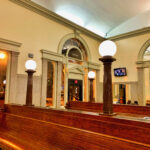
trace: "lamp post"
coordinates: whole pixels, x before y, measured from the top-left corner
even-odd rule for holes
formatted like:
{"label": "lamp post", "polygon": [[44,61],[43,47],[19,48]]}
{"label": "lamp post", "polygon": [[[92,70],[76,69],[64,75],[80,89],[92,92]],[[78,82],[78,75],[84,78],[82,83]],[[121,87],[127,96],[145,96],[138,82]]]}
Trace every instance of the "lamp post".
{"label": "lamp post", "polygon": [[102,58],[98,59],[103,62],[104,67],[104,71],[103,86],[103,114],[106,115],[111,115],[115,114],[113,113],[113,109],[112,92],[112,82],[111,69],[111,65],[113,61],[116,61],[116,59],[112,57],[115,55],[117,49],[116,45],[113,41],[107,40],[103,42],[102,42],[99,47],[99,52],[102,57]]}
{"label": "lamp post", "polygon": [[88,76],[88,77],[90,81],[90,102],[94,102],[93,93],[93,81],[95,77],[95,72],[91,71],[89,71]]}
{"label": "lamp post", "polygon": [[27,60],[25,64],[25,66],[27,70],[26,71],[28,75],[27,87],[26,100],[26,106],[33,106],[32,103],[32,93],[33,79],[33,73],[37,72],[35,71],[36,67],[36,62],[33,60]]}

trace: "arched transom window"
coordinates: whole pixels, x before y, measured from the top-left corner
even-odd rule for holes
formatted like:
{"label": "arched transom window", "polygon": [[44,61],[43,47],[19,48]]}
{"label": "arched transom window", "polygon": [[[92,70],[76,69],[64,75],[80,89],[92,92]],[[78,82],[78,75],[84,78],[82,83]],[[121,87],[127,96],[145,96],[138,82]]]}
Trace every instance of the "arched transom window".
{"label": "arched transom window", "polygon": [[73,59],[75,59],[87,61],[87,56],[86,51],[84,46],[79,40],[75,38],[70,38],[72,39],[69,39],[65,42],[63,46],[62,53],[63,55],[69,57]]}
{"label": "arched transom window", "polygon": [[143,60],[146,61],[148,61],[149,60],[150,62],[150,45],[145,51],[143,56]]}

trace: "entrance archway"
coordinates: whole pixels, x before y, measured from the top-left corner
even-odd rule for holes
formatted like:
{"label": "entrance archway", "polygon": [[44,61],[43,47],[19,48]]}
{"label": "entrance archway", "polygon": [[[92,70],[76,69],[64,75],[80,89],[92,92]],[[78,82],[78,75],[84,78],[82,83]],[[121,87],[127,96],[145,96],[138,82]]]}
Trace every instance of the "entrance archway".
{"label": "entrance archway", "polygon": [[150,39],[146,41],[142,47],[138,55],[137,67],[138,73],[138,96],[139,104],[142,105],[146,105],[147,101],[149,101],[150,99]]}
{"label": "entrance archway", "polygon": [[[89,99],[89,93],[88,76],[87,75],[89,70],[88,65],[89,61],[91,61],[91,57],[90,52],[88,46],[82,37],[81,37],[77,34],[71,33],[73,34],[69,34],[62,38],[58,48],[58,53],[62,55],[64,55],[66,62],[64,63],[62,69],[63,67],[62,76],[65,78],[63,79],[62,80],[62,87],[61,102],[63,98],[65,103],[69,100],[75,100],[84,101],[88,101]],[[74,96],[67,93],[71,92],[68,90],[73,90]],[[74,85],[75,82],[77,82],[81,84],[77,86],[77,84]],[[94,88],[94,93],[95,91],[95,86]]]}

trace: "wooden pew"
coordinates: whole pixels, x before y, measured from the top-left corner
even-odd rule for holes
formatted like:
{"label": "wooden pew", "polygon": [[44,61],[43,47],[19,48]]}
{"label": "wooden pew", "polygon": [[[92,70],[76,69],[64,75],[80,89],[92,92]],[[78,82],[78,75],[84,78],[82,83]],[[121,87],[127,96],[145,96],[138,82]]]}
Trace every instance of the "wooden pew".
{"label": "wooden pew", "polygon": [[145,123],[145,124],[138,123],[130,121],[115,119],[109,117],[105,117],[70,111],[64,110],[44,109],[31,107],[6,105],[6,112],[3,112],[3,117],[1,118],[0,133],[0,137],[16,143],[25,147],[26,150],[34,150],[38,148],[40,150],[55,150],[59,149],[64,150],[81,150],[85,149],[90,150],[126,150],[146,150],[150,149],[149,141],[150,137],[150,125]]}
{"label": "wooden pew", "polygon": [[[133,114],[146,115],[150,116],[150,107],[148,106],[142,106],[132,105],[118,104],[114,104],[113,106],[114,112],[129,113]],[[103,104],[102,103],[98,103],[84,102],[73,101],[69,101],[66,105],[67,110],[68,109],[81,110],[95,112],[102,112],[103,108]]]}

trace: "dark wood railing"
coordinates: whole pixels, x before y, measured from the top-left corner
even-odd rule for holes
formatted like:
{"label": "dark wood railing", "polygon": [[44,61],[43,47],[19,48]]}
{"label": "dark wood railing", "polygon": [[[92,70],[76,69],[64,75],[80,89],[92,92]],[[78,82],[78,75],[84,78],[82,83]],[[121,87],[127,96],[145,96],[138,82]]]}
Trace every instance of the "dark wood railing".
{"label": "dark wood railing", "polygon": [[35,149],[44,150],[105,150],[127,150],[150,150],[150,124],[127,120],[113,118],[101,116],[94,114],[88,114],[80,112],[76,112],[67,110],[63,110],[45,109],[40,108],[30,107],[11,105],[5,105],[5,112],[1,112],[0,123],[0,137],[17,144],[22,146],[26,150],[37,150]]}
{"label": "dark wood railing", "polygon": [[[150,106],[144,106],[132,105],[118,104],[114,104],[113,106],[114,112],[129,113],[134,114],[145,115],[149,115],[150,117]],[[68,109],[81,110],[95,112],[102,112],[103,108],[103,104],[102,103],[98,103],[82,102],[70,101],[66,104],[66,108]]]}

